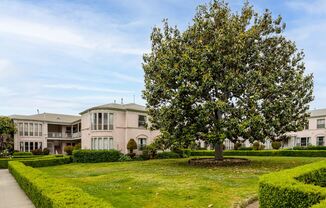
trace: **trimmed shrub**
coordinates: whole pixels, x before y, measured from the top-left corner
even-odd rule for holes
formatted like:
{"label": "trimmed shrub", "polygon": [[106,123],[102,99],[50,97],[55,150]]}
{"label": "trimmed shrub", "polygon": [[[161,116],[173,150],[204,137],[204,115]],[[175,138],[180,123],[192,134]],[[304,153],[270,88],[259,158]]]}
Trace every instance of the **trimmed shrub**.
{"label": "trimmed shrub", "polygon": [[67,154],[68,155],[72,155],[72,153],[74,149],[74,147],[72,146],[66,146],[65,145],[64,150]]}
{"label": "trimmed shrub", "polygon": [[59,179],[51,178],[47,176],[39,170],[26,166],[22,163],[17,161],[13,161],[9,163],[9,170],[16,180],[20,186],[25,192],[27,196],[31,199],[36,208],[59,208],[63,207],[70,208],[98,208],[108,208],[113,207],[112,205],[99,198],[94,197],[85,192],[81,189],[76,187],[70,186],[65,182]]}
{"label": "trimmed shrub", "polygon": [[133,153],[133,150],[137,149],[137,144],[135,140],[134,139],[130,139],[127,144],[127,149],[131,152],[129,153]]}
{"label": "trimmed shrub", "polygon": [[[273,150],[246,150],[248,151],[240,150],[227,150],[223,152],[224,157],[225,156],[281,156],[302,157],[326,157],[326,151],[324,150]],[[191,156],[214,156],[214,151],[208,150],[197,150],[191,152]]]}
{"label": "trimmed shrub", "polygon": [[35,155],[42,155],[43,153],[42,149],[34,149],[33,151],[32,149],[32,154]]}
{"label": "trimmed shrub", "polygon": [[[278,172],[264,175],[260,178],[259,185],[259,200],[261,208],[275,208],[273,207],[284,208],[310,207],[317,208],[326,207],[326,189],[321,187],[322,181],[320,185],[320,179],[326,180],[319,177],[325,177],[326,163],[325,160],[320,162],[310,164]],[[312,183],[317,185],[308,184],[304,183],[312,180]],[[318,174],[322,173],[322,175]]]}
{"label": "trimmed shrub", "polygon": [[157,154],[156,158],[159,159],[169,159],[176,158],[180,158],[180,155],[178,153],[172,152],[161,152]]}
{"label": "trimmed shrub", "polygon": [[253,147],[245,147],[243,146],[238,149],[239,150],[253,150]]}
{"label": "trimmed shrub", "polygon": [[[0,169],[7,169],[8,167],[8,162],[13,161],[27,161],[28,164],[28,161],[33,161],[48,160],[55,159],[55,157],[51,155],[52,156],[45,156],[35,155],[35,156],[16,158],[18,157],[12,158],[0,158]],[[64,164],[68,162],[62,163],[57,161],[58,163],[56,164]],[[71,157],[67,157],[65,158],[70,158]],[[53,162],[51,163],[56,163],[54,162]],[[61,157],[62,159],[62,154]],[[68,159],[64,159],[66,160]]]}
{"label": "trimmed shrub", "polygon": [[273,141],[271,144],[272,148],[276,150],[280,149],[281,147],[281,142],[277,141]]}
{"label": "trimmed shrub", "polygon": [[43,151],[44,156],[45,155],[49,155],[50,152],[48,148],[44,148]]}
{"label": "trimmed shrub", "polygon": [[74,162],[87,163],[109,162],[113,162],[118,161],[121,155],[121,154],[119,151],[115,150],[74,150],[73,153],[73,160]]}
{"label": "trimmed shrub", "polygon": [[23,160],[19,161],[21,162],[27,166],[36,167],[42,167],[53,166],[67,164],[71,163],[72,161],[71,157],[67,157],[68,156],[64,157],[58,157],[46,158],[42,159],[42,158],[31,160]]}
{"label": "trimmed shrub", "polygon": [[256,141],[256,142],[253,143],[253,150],[259,150],[260,148],[260,143]]}
{"label": "trimmed shrub", "polygon": [[74,150],[80,150],[81,148],[81,143],[79,143],[74,146]]}

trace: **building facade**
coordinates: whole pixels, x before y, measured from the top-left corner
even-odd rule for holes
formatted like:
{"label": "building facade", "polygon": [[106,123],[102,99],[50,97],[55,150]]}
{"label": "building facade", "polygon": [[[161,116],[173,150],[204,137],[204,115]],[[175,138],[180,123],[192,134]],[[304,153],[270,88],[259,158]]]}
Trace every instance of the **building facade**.
{"label": "building facade", "polygon": [[14,146],[15,150],[24,151],[30,151],[41,148],[41,149],[48,148],[52,154],[62,154],[65,146],[70,145],[74,146],[80,142],[82,149],[93,149],[97,150],[104,149],[115,149],[125,153],[129,152],[126,147],[128,142],[131,138],[137,142],[139,151],[147,144],[151,143],[155,137],[159,134],[159,131],[151,131],[147,128],[148,122],[148,118],[145,107],[137,104],[120,104],[112,103],[109,104],[93,107],[82,112],[77,116],[45,113],[27,116],[19,115],[15,115],[11,116],[17,126],[18,131],[14,137]]}

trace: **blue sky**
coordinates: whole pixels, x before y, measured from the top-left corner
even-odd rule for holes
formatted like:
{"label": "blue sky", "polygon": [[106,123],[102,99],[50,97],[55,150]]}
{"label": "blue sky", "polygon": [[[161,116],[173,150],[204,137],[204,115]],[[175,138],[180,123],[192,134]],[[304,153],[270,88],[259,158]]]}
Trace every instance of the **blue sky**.
{"label": "blue sky", "polygon": [[[38,109],[42,112],[77,114],[86,108],[96,105],[108,103],[123,98],[125,103],[133,101],[133,95],[137,103],[142,104],[146,102],[140,98],[143,85],[142,54],[150,50],[149,36],[154,25],[161,25],[162,18],[168,18],[171,25],[176,25],[182,29],[189,25],[194,14],[196,6],[209,1],[181,0],[95,0],[91,1],[85,0],[52,0],[43,1],[31,0],[18,1],[14,0],[0,0],[0,115],[23,114],[34,114]],[[287,24],[286,36],[295,41],[299,49],[304,49],[306,56],[305,60],[308,73],[314,73],[315,99],[311,104],[311,108],[326,108],[326,61],[325,53],[326,43],[325,39],[326,29],[326,1],[322,0],[305,1],[301,0],[277,0],[271,1],[251,0],[250,2],[259,12],[268,7],[275,16],[280,14]],[[240,8],[243,1],[237,0],[229,0],[231,7],[235,10]]]}

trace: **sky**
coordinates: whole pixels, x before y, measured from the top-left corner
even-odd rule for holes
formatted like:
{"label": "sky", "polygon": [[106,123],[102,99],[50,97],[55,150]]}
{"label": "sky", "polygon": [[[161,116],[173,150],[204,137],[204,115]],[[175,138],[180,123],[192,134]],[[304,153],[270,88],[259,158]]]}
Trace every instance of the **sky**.
{"label": "sky", "polygon": [[[182,30],[191,24],[197,5],[210,2],[207,0],[70,0],[0,0],[0,115],[25,114],[34,114],[38,111],[69,114],[77,114],[87,108],[116,101],[120,103],[123,97],[124,103],[135,102],[139,104],[146,104],[141,95],[144,86],[142,64],[142,55],[150,51],[150,34],[154,26],[161,26],[164,18],[169,20],[170,25],[176,25]],[[255,9],[260,12],[267,8],[272,11],[273,16],[281,15],[287,26],[285,34],[288,38],[296,42],[298,49],[303,49],[306,55],[305,60],[307,73],[314,73],[314,92],[315,100],[310,104],[311,109],[326,108],[326,56],[324,50],[326,46],[325,36],[326,32],[326,0],[275,0],[271,1],[263,0],[249,0]],[[244,2],[240,0],[229,0],[231,8],[235,11],[239,10]]]}

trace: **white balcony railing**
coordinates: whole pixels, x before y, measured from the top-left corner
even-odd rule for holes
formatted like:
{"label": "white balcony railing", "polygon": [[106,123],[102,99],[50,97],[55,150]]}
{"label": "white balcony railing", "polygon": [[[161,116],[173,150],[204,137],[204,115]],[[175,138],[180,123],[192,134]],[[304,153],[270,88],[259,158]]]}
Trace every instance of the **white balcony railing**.
{"label": "white balcony railing", "polygon": [[48,132],[48,138],[62,138],[62,133],[60,132]]}
{"label": "white balcony railing", "polygon": [[62,132],[48,132],[48,138],[66,138],[68,139],[77,138],[81,137],[81,133],[80,132],[72,133],[66,133],[62,134]]}

